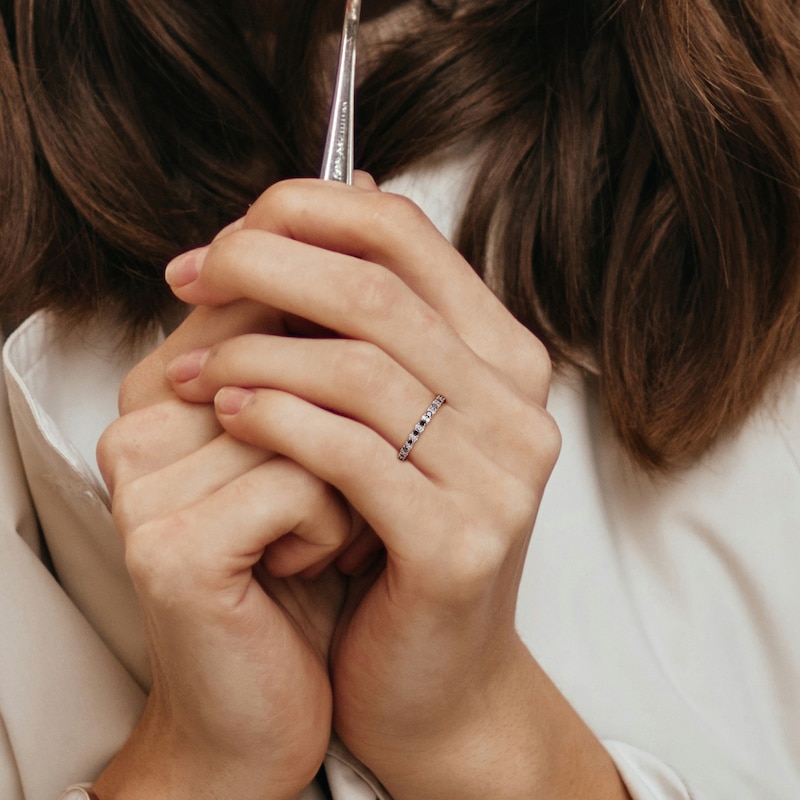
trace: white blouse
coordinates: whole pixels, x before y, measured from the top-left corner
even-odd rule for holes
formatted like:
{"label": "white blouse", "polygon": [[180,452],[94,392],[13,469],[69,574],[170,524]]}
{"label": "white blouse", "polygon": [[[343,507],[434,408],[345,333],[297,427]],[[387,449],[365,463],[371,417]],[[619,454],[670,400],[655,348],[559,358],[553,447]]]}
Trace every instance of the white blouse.
{"label": "white blouse", "polygon": [[[779,386],[738,432],[725,438],[692,468],[653,480],[630,465],[603,419],[591,381],[559,374],[548,405],[562,431],[563,451],[547,488],[530,547],[518,603],[518,628],[527,646],[611,753],[634,800],[789,800],[800,796],[800,380],[793,374]],[[153,342],[122,358],[113,330],[100,322],[90,330],[65,332],[46,314],[36,314],[11,336],[4,349],[4,368],[12,420],[8,442],[17,444],[34,506],[62,589],[17,552],[22,525],[0,510],[0,546],[12,541],[14,558],[38,576],[13,588],[5,574],[10,562],[0,554],[0,641],[15,635],[15,654],[0,661],[0,794],[14,800],[51,800],[66,783],[91,779],[118,748],[135,721],[149,677],[136,604],[110,518],[107,493],[97,472],[93,449],[102,430],[116,415],[116,392],[122,376]],[[442,157],[383,186],[414,198],[446,234],[452,233],[469,172],[461,159]],[[373,800],[381,790],[341,746],[334,744],[325,764],[335,800]],[[5,454],[3,482],[19,481],[17,455]],[[52,630],[67,620],[76,629],[67,638]],[[33,720],[19,709],[23,702],[40,710]],[[62,703],[53,703],[53,693],[73,693]]]}

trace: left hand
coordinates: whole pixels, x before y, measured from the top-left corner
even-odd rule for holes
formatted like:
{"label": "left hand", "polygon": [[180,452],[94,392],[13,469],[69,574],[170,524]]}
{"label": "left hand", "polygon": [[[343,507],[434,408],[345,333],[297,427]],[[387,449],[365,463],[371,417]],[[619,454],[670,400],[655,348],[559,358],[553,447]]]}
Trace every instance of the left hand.
{"label": "left hand", "polygon": [[237,304],[222,311],[201,308],[127,376],[120,397],[121,416],[105,431],[98,446],[98,460],[112,495],[112,510],[141,608],[154,680],[146,709],[131,737],[94,785],[99,796],[109,800],[204,798],[231,796],[261,800],[295,798],[314,777],[324,757],[330,737],[332,695],[328,670],[330,644],[344,596],[343,577],[329,565],[352,538],[353,522],[340,493],[293,462],[244,443],[221,430],[212,406],[184,402],[164,386],[163,360],[173,347],[195,347],[216,337],[265,328],[264,309]]}
{"label": "left hand", "polygon": [[[580,793],[590,785],[593,797],[625,797],[603,750],[542,673],[515,632],[516,592],[541,496],[561,444],[556,426],[545,410],[551,367],[543,346],[509,314],[469,266],[410,201],[380,192],[364,175],[356,188],[312,181],[293,181],[274,186],[251,208],[243,229],[216,242],[202,256],[175,260],[167,274],[178,297],[192,304],[219,306],[243,298],[260,301],[336,333],[325,339],[242,336],[185,357],[178,391],[186,400],[207,401],[216,394],[218,420],[236,438],[285,455],[340,490],[371,526],[386,548],[385,564],[353,585],[332,658],[336,728],[355,754],[374,770],[395,797],[517,797],[546,786],[553,797],[560,780]],[[405,462],[397,460],[398,449],[437,393],[448,398]],[[584,753],[588,785],[575,780],[576,753]],[[608,773],[609,794],[598,793],[598,775]]]}

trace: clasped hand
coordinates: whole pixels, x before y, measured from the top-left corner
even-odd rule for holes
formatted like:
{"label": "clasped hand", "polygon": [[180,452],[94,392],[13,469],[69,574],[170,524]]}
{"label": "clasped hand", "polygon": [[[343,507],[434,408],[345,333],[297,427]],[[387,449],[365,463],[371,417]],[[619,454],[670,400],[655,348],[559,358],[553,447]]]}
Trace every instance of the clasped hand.
{"label": "clasped hand", "polygon": [[[353,187],[311,180],[287,181],[268,190],[240,221],[221,233],[210,246],[182,255],[168,267],[167,278],[177,296],[197,310],[127,378],[121,394],[121,417],[101,439],[98,458],[113,495],[113,511],[144,612],[154,678],[148,709],[126,757],[136,762],[142,751],[172,778],[174,799],[187,785],[212,787],[225,775],[227,797],[293,798],[313,776],[325,753],[331,722],[355,755],[370,767],[396,797],[472,796],[458,782],[477,740],[507,726],[509,710],[531,673],[529,655],[514,632],[516,594],[529,536],[561,440],[545,407],[551,367],[543,346],[515,320],[415,205],[400,197],[383,193],[362,173]],[[404,462],[397,458],[398,449],[437,393],[448,398]],[[494,758],[491,741],[484,742],[486,760]],[[488,793],[473,782],[476,797]]]}

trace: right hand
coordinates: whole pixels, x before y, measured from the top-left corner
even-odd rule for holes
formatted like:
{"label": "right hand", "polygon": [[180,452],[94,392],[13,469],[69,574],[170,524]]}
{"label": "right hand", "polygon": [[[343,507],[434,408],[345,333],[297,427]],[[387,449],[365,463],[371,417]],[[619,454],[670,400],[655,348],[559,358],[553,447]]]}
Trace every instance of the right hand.
{"label": "right hand", "polygon": [[341,576],[329,564],[353,538],[354,520],[337,492],[290,461],[239,442],[221,431],[211,407],[179,401],[169,390],[162,367],[174,354],[247,330],[270,328],[269,311],[253,306],[197,311],[126,379],[120,398],[122,415],[104,434],[98,446],[98,461],[112,494],[113,517],[124,542],[127,563],[141,604],[153,674],[153,686],[144,715],[130,740],[94,786],[102,800],[146,798],[230,798],[269,800],[295,797],[313,778],[325,754],[330,732],[331,692],[327,669],[328,648],[344,594]]}

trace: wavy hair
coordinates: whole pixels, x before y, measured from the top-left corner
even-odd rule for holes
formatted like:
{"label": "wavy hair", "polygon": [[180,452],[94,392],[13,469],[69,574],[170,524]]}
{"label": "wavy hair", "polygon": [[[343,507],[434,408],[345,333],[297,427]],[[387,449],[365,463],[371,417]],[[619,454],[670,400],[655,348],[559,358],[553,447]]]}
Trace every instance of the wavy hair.
{"label": "wavy hair", "polygon": [[[512,0],[413,3],[410,34],[371,53],[359,90],[359,163],[381,179],[461,138],[483,140],[482,157],[457,244],[479,272],[496,274],[507,305],[547,346],[555,361],[597,373],[604,406],[625,448],[643,465],[662,469],[695,459],[750,412],[772,380],[796,361],[800,347],[800,14],[796,0],[584,0]],[[0,33],[0,308],[6,328],[36,307],[49,306],[77,316],[112,306],[134,327],[165,317],[173,302],[162,280],[163,262],[182,249],[207,239],[271,182],[285,176],[314,174],[325,116],[320,44],[338,10],[311,0],[283,3],[261,18],[243,2],[207,2],[201,14],[188,0],[0,0],[5,31]]]}

